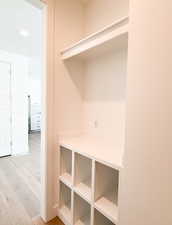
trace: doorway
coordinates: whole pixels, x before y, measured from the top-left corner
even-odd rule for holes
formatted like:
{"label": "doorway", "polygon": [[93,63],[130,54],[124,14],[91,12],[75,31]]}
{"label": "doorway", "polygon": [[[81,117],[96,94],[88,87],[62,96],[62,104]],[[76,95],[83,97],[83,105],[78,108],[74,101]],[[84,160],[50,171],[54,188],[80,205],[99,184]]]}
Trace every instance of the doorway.
{"label": "doorway", "polygon": [[43,5],[35,4],[36,1],[22,0],[7,0],[0,3],[0,26],[3,21],[7,21],[0,31],[1,40],[0,41],[0,130],[0,213],[1,217],[0,221],[0,225],[17,225],[19,224],[32,225],[32,219],[40,214],[41,190],[41,168],[40,164],[41,158],[41,147],[42,93],[43,61],[43,22]]}

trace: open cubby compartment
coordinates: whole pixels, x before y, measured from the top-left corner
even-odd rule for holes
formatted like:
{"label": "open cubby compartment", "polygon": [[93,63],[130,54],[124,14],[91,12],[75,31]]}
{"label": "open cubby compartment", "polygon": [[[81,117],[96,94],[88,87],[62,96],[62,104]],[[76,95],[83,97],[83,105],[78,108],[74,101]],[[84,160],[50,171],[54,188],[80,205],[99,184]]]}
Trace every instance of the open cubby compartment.
{"label": "open cubby compartment", "polygon": [[91,207],[89,203],[83,199],[78,195],[75,192],[74,197],[74,225],[91,225]]}
{"label": "open cubby compartment", "polygon": [[70,188],[64,184],[65,183],[60,182],[60,204],[59,211],[60,217],[66,225],[67,224],[71,224],[72,222],[72,214],[71,205],[72,199],[71,201],[72,192]]}
{"label": "open cubby compartment", "polygon": [[116,225],[113,223],[102,214],[95,209],[94,212],[94,225]]}
{"label": "open cubby compartment", "polygon": [[100,211],[103,215],[110,219],[115,224],[118,220],[118,196],[119,176],[119,171],[115,169],[98,162],[96,162],[95,169],[95,205],[96,209]]}
{"label": "open cubby compartment", "polygon": [[60,149],[60,178],[66,185],[71,186],[72,184],[72,151],[65,148],[61,146]]}
{"label": "open cubby compartment", "polygon": [[75,180],[74,178],[75,191],[80,195],[86,200],[90,202],[91,202],[92,193],[91,189],[92,185],[92,161],[91,159],[84,156],[78,153],[75,153],[75,176],[74,174]]}

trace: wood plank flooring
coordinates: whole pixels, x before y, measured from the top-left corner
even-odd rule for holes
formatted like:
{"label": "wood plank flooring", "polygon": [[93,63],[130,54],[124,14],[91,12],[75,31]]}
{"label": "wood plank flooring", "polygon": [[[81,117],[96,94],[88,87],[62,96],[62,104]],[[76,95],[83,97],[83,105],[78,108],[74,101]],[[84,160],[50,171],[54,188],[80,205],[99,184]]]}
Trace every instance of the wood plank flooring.
{"label": "wood plank flooring", "polygon": [[57,218],[56,218],[50,221],[50,222],[45,224],[41,218],[39,217],[38,217],[34,219],[33,222],[34,225],[65,225]]}
{"label": "wood plank flooring", "polygon": [[[40,133],[34,133],[29,136],[29,142],[30,154],[26,155],[0,158],[0,225],[46,225],[41,218],[36,215],[40,214]],[[53,219],[55,220],[50,221],[47,225],[65,225],[57,218]]]}
{"label": "wood plank flooring", "polygon": [[0,225],[33,225],[32,218],[40,214],[39,206],[40,202],[40,134],[35,133],[30,135],[29,142],[31,153],[27,155],[19,156],[15,156],[3,158],[0,158]]}

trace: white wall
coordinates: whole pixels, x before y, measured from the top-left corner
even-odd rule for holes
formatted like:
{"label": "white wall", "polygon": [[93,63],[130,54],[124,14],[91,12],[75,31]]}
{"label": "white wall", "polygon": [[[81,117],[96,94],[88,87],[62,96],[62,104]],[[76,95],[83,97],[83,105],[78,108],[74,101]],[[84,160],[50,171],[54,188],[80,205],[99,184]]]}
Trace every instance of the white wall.
{"label": "white wall", "polygon": [[33,57],[29,59],[29,67],[28,86],[28,94],[30,95],[31,105],[31,130],[33,131],[37,131],[41,129],[41,112],[42,90],[42,86],[41,88],[42,80],[42,67],[41,58],[37,57]]}
{"label": "white wall", "polygon": [[42,73],[42,58],[40,57],[32,57],[30,58],[29,59],[29,72],[28,76],[29,80],[28,87],[28,95],[29,93],[32,97],[33,101],[39,102],[40,105],[41,103],[41,91]]}
{"label": "white wall", "polygon": [[30,95],[32,99],[32,103],[39,103],[41,106],[41,80],[39,79],[33,79],[32,77],[28,77],[28,94]]}
{"label": "white wall", "polygon": [[85,31],[86,35],[91,34],[114,22],[114,21],[122,18],[128,15],[129,5],[129,0],[91,0],[86,4],[85,17]]}
{"label": "white wall", "polygon": [[172,0],[145,0],[143,1],[131,0],[130,17],[129,54],[128,72],[127,115],[126,144],[126,149],[124,157],[124,169],[122,173],[122,178],[121,185],[122,191],[120,197],[120,225],[172,225],[172,40],[172,33],[171,29],[172,17],[171,8],[172,10]]}
{"label": "white wall", "polygon": [[91,134],[97,135],[102,137],[114,140],[117,148],[122,149],[124,148],[125,117],[125,111],[126,89],[126,73],[127,53],[127,49],[120,49],[120,51],[116,52],[107,53],[96,57],[97,58],[92,58],[86,62],[85,82],[84,91],[84,113],[85,131]]}
{"label": "white wall", "polygon": [[[80,85],[84,77],[80,71],[82,68],[75,64],[71,67],[70,65],[64,65],[61,60],[60,50],[76,41],[80,40],[83,35],[83,31],[84,25],[83,26],[84,10],[82,4],[77,0],[62,0],[55,1],[56,6],[55,8],[56,12],[55,19],[55,40],[59,40],[55,44],[55,51],[57,55],[55,63],[55,71],[56,75],[54,78],[53,85],[55,85],[54,101],[55,107],[54,106],[55,119],[54,117],[55,129],[56,135],[62,135],[68,133],[69,135],[74,133],[79,133],[82,128],[82,97],[80,91]],[[73,63],[72,61],[68,64]],[[72,67],[72,71],[67,71],[71,70]]]}
{"label": "white wall", "polygon": [[1,61],[5,61],[11,63],[12,71],[12,139],[13,143],[12,150],[12,154],[20,154],[27,153],[28,151],[28,101],[27,97],[28,93],[27,94],[28,87],[27,89],[28,81],[28,58],[15,54],[11,54],[0,50],[0,59]]}

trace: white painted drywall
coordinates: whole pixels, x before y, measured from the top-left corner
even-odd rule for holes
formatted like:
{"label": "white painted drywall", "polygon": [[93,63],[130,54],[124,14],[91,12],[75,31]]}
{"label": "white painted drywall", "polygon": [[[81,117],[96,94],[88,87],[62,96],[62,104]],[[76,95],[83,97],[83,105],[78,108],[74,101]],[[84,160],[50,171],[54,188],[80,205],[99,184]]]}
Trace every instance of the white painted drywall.
{"label": "white painted drywall", "polygon": [[129,14],[129,0],[90,0],[85,6],[85,34],[87,35],[97,31],[105,26],[109,25],[114,22],[114,21],[126,16]]}
{"label": "white painted drywall", "polygon": [[120,220],[119,225],[172,225],[172,40],[172,34],[171,27],[172,15],[171,11],[172,7],[172,0],[145,0],[143,1],[131,0],[130,17],[129,53],[128,78],[127,108],[126,147],[124,158],[124,169],[122,173],[120,201]]}
{"label": "white painted drywall", "polygon": [[57,39],[55,47],[55,51],[57,52],[57,57],[55,63],[55,71],[56,75],[54,78],[55,91],[54,96],[55,111],[55,115],[54,122],[56,126],[55,129],[56,135],[60,135],[78,133],[82,130],[82,100],[81,86],[84,76],[82,76],[83,72],[83,68],[78,63],[72,62],[66,62],[73,65],[72,66],[64,63],[61,60],[60,50],[78,40],[82,38],[83,34],[83,27],[84,29],[83,20],[84,16],[83,5],[77,0],[70,0],[72,1],[64,0],[57,0],[55,9],[56,10],[55,23],[55,40]]}
{"label": "white painted drywall", "polygon": [[29,77],[28,84],[29,87],[28,94],[31,96],[33,104],[34,103],[38,103],[41,107],[41,80],[37,79],[34,79]]}
{"label": "white painted drywall", "polygon": [[31,130],[34,131],[39,131],[41,128],[41,114],[42,108],[41,110],[42,102],[42,78],[42,65],[40,61],[41,60],[36,60],[35,58],[31,58],[29,61],[29,68],[28,87],[28,94],[30,97],[30,114]]}
{"label": "white painted drywall", "polygon": [[42,86],[41,88],[42,80],[42,62],[42,58],[40,57],[32,57],[30,58],[29,59],[29,65],[28,84],[28,93],[31,97],[33,102],[35,102],[39,104],[41,107],[41,100],[42,96],[41,92]]}
{"label": "white painted drywall", "polygon": [[28,58],[15,54],[8,53],[0,50],[0,61],[3,61],[11,63],[12,75],[12,143],[13,141],[12,149],[12,153],[13,155],[18,154],[23,154],[28,152],[28,98],[27,100],[28,90],[27,86],[28,84]]}
{"label": "white painted drywall", "polygon": [[86,68],[84,76],[85,79],[84,84],[84,130],[88,133],[93,135],[97,135],[103,138],[111,139],[115,141],[117,149],[124,149],[125,118],[126,87],[126,81],[127,49],[125,48],[115,52],[108,52],[94,58],[92,58],[86,62]]}

